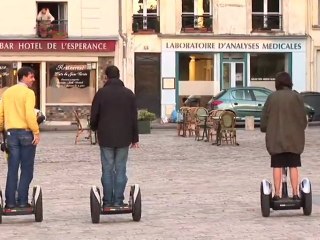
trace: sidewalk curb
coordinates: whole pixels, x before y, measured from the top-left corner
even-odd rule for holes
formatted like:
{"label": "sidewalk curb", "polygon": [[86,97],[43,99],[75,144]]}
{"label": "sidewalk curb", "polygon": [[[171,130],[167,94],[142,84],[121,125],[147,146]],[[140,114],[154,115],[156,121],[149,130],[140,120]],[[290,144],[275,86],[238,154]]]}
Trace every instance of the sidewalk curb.
{"label": "sidewalk curb", "polygon": [[[73,124],[67,125],[48,125],[42,124],[44,125],[40,125],[40,131],[76,131],[77,129],[77,125]],[[177,127],[176,123],[168,123],[164,124],[156,123],[151,123],[151,129],[176,129]]]}
{"label": "sidewalk curb", "polygon": [[[76,131],[77,129],[77,125],[73,124],[67,125],[45,125],[45,124],[40,126],[40,131]],[[177,129],[177,124],[175,123],[167,123],[163,124],[156,122],[152,122],[151,125],[151,129]],[[312,122],[308,123],[308,127],[316,127],[320,126],[320,121],[316,121],[318,122]],[[241,125],[236,128],[243,128],[243,126]],[[255,128],[259,128],[259,126],[255,126]]]}

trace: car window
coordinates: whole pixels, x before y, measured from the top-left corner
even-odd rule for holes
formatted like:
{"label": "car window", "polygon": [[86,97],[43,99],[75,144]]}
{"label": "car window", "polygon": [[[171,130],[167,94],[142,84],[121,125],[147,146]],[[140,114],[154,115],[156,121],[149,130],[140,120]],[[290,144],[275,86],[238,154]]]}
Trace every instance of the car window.
{"label": "car window", "polygon": [[255,97],[256,101],[260,101],[265,102],[267,98],[270,93],[267,92],[262,90],[258,90],[254,89],[253,92],[253,93]]}
{"label": "car window", "polygon": [[313,107],[313,108],[320,109],[320,95],[313,94],[315,95],[305,95],[303,96],[304,102]]}
{"label": "car window", "polygon": [[252,101],[252,96],[251,98],[250,90],[248,89],[239,89],[237,90],[233,90],[231,93],[232,97],[237,100],[241,100]]}

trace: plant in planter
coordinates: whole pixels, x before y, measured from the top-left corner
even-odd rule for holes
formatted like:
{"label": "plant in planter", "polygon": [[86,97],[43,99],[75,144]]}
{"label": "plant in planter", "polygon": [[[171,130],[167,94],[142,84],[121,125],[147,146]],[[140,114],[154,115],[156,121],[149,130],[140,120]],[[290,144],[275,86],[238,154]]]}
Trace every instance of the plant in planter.
{"label": "plant in planter", "polygon": [[138,110],[138,128],[139,134],[150,134],[151,131],[149,130],[151,129],[150,122],[156,119],[156,115],[153,113],[148,111],[148,110],[142,109],[144,110]]}

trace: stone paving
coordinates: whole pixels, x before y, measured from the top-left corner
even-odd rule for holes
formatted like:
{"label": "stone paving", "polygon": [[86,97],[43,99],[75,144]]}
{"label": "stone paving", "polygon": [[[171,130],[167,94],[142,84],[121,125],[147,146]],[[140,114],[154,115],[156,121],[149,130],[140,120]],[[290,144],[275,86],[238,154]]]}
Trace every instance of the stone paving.
{"label": "stone paving", "polygon": [[[302,210],[280,211],[272,211],[270,218],[262,218],[260,210],[259,188],[261,179],[272,177],[269,158],[264,145],[264,135],[257,130],[253,131],[238,130],[238,140],[241,146],[213,146],[205,142],[176,136],[176,131],[171,129],[153,130],[151,135],[140,135],[141,149],[131,150],[128,166],[128,184],[139,183],[142,191],[143,207],[141,222],[133,222],[130,215],[101,216],[100,224],[91,224],[89,201],[89,192],[91,185],[100,185],[100,162],[98,146],[92,146],[84,142],[74,146],[75,132],[43,132],[37,152],[34,181],[32,185],[39,184],[43,187],[44,201],[44,222],[36,223],[33,216],[3,217],[3,223],[0,227],[0,239],[125,239],[267,239],[320,239],[319,231],[320,223],[320,163],[319,159],[320,127],[308,127],[306,137],[306,147],[302,159],[301,175],[311,178],[313,190],[313,212],[311,216],[303,216]],[[4,189],[6,173],[6,163],[2,156],[0,162],[0,184]]]}

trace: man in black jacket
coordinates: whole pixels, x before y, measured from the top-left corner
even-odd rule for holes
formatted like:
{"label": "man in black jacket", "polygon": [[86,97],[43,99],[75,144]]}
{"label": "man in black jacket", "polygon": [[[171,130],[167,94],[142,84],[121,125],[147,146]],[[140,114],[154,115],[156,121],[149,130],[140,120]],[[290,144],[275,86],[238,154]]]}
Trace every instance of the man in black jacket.
{"label": "man in black jacket", "polygon": [[99,89],[93,100],[91,110],[91,117],[90,121],[92,130],[97,131],[99,145],[101,154],[102,172],[103,198],[103,203],[104,207],[117,206],[124,206],[124,192],[127,182],[126,169],[129,147],[134,148],[140,147],[138,146],[139,139],[137,123],[137,107],[134,93],[124,86],[123,82],[119,78],[119,69],[115,66],[108,66],[105,71],[107,80],[103,88]]}

